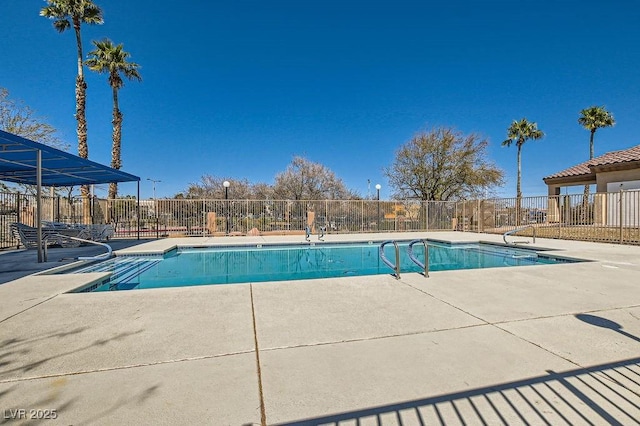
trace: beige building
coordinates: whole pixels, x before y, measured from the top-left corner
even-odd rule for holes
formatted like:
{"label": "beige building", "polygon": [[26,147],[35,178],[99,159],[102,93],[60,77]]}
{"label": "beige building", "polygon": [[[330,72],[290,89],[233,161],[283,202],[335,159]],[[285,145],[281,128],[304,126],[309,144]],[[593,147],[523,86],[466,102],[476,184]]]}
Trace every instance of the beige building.
{"label": "beige building", "polygon": [[[638,199],[637,194],[622,193],[619,191],[640,191],[640,145],[628,149],[610,152],[546,177],[542,180],[548,185],[549,202],[547,217],[548,222],[559,222],[561,217],[559,206],[561,188],[566,186],[587,185],[596,184],[593,219],[595,224],[615,226],[622,224],[635,224],[639,222],[640,213],[637,204],[633,200]],[[622,201],[622,210],[619,208]]]}

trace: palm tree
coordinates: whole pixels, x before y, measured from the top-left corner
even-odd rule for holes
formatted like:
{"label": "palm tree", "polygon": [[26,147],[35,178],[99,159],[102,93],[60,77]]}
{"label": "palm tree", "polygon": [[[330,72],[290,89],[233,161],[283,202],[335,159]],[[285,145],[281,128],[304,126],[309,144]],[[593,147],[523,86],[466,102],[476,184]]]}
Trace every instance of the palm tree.
{"label": "palm tree", "polygon": [[610,127],[615,124],[615,120],[612,114],[603,107],[595,106],[590,107],[580,111],[580,116],[578,119],[578,123],[590,131],[590,160],[594,158],[594,136],[597,129],[601,128]]}
{"label": "palm tree", "polygon": [[537,124],[534,122],[529,122],[525,117],[519,121],[514,120],[507,130],[507,137],[509,138],[502,142],[502,146],[510,146],[514,141],[518,149],[517,154],[517,193],[516,195],[519,200],[522,196],[521,189],[521,150],[524,143],[529,140],[537,140],[544,137],[544,133],[537,128]]}
{"label": "palm tree", "polygon": [[[580,116],[577,122],[590,132],[590,160],[594,159],[594,136],[597,129],[601,128],[610,127],[615,124],[615,120],[611,113],[607,111],[604,107],[593,106],[580,111]],[[589,201],[590,187],[587,183],[584,187],[583,198],[583,206],[581,218],[584,224],[587,220]]]}
{"label": "palm tree", "polygon": [[[123,116],[119,109],[118,98],[118,90],[124,86],[123,76],[130,80],[134,80],[141,81],[142,79],[138,71],[139,65],[128,61],[130,54],[123,50],[123,44],[114,45],[108,38],[101,41],[93,41],[95,49],[88,54],[89,58],[85,62],[90,70],[101,73],[109,73],[108,81],[112,89],[113,99],[113,115],[112,122],[113,126],[112,145],[112,156],[111,167],[115,169],[120,169],[121,165],[121,137]],[[117,183],[111,183],[109,187],[108,199],[115,199],[117,194]]]}
{"label": "palm tree", "polygon": [[[103,24],[102,10],[90,0],[46,0],[48,5],[41,9],[40,16],[52,19],[54,28],[61,33],[72,27],[75,31],[77,51],[77,64],[78,72],[75,85],[78,146],[78,155],[82,158],[88,158],[87,127],[85,112],[86,102],[86,84],[83,71],[83,55],[81,35],[81,24]],[[89,220],[89,204],[88,200],[89,190],[88,186],[82,185],[81,190],[83,201],[83,209],[85,222]]]}

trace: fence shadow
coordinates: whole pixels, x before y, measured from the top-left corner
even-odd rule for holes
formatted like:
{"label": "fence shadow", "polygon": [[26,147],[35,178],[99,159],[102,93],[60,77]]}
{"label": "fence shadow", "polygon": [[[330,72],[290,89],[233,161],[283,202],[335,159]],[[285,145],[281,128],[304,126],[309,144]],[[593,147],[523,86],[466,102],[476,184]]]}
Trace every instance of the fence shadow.
{"label": "fence shadow", "polygon": [[640,357],[562,372],[547,371],[545,375],[501,384],[386,405],[281,423],[281,426],[331,424],[337,425],[343,422],[356,422],[351,424],[417,424],[421,425],[444,424],[544,424],[548,425],[569,424],[609,424],[614,425],[637,424],[640,417]]}
{"label": "fence shadow", "polygon": [[30,359],[26,356],[42,349],[42,345],[37,347],[37,342],[53,339],[62,339],[75,334],[80,334],[88,330],[88,327],[79,327],[73,330],[56,332],[44,335],[31,337],[27,339],[17,338],[9,338],[1,342],[2,346],[0,353],[0,359],[4,360],[0,366],[0,380],[14,379],[16,375],[27,374],[55,360],[62,359],[78,353],[87,351],[95,347],[104,346],[110,343],[129,338],[143,332],[142,329],[135,331],[127,332],[123,332],[105,339],[98,339],[88,344],[64,351],[42,353],[38,353],[39,356],[35,359]]}

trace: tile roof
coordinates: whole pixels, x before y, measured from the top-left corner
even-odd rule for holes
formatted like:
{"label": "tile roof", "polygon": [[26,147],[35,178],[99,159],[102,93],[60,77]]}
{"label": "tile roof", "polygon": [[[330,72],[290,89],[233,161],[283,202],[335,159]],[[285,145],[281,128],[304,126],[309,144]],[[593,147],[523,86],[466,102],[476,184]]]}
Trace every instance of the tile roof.
{"label": "tile roof", "polygon": [[590,160],[584,162],[543,178],[544,180],[556,178],[579,176],[585,176],[593,173],[592,168],[612,164],[630,162],[640,161],[640,145],[624,150],[615,151],[609,152]]}

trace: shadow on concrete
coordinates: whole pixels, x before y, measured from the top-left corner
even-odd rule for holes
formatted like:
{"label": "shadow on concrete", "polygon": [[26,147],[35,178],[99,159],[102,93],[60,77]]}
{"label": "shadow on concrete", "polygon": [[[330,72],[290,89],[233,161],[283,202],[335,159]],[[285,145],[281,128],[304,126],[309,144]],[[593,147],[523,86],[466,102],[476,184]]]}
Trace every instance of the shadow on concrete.
{"label": "shadow on concrete", "polygon": [[[60,373],[60,377],[42,377],[41,380],[49,380],[48,386],[50,390],[44,393],[37,392],[33,395],[20,390],[22,385],[26,385],[32,381],[12,378],[12,373],[20,372],[27,373],[51,361],[84,351],[97,346],[103,346],[139,334],[144,330],[123,332],[109,338],[98,339],[87,345],[55,354],[48,353],[38,360],[23,362],[24,356],[42,348],[42,342],[51,339],[62,339],[69,336],[85,332],[89,327],[79,327],[73,330],[56,332],[28,338],[8,338],[0,341],[0,360],[6,360],[0,367],[0,380],[10,380],[1,386],[8,386],[0,391],[0,406],[5,407],[1,423],[38,424],[44,420],[31,420],[27,417],[18,417],[18,410],[25,407],[32,408],[50,407],[55,409],[58,415],[63,416],[68,409],[75,405],[83,404],[86,395],[80,394],[62,398],[62,391],[65,386],[68,376],[78,374],[78,372],[66,372]],[[76,419],[73,424],[92,424],[107,417],[121,408],[128,405],[138,408],[154,396],[161,386],[158,382],[132,394],[124,394],[121,389],[117,389],[118,395],[117,400],[110,404],[102,406],[102,411],[84,410],[90,416],[84,420]],[[15,392],[20,392],[20,398],[16,402]],[[7,399],[13,399],[10,407]],[[39,343],[39,347],[33,347],[35,343]],[[90,371],[84,374],[92,374]],[[12,413],[15,418],[11,418]]]}
{"label": "shadow on concrete", "polygon": [[74,423],[77,425],[89,425],[104,419],[108,418],[109,415],[116,412],[124,406],[131,405],[138,408],[148,400],[154,396],[160,388],[160,384],[155,384],[133,395],[120,395],[117,401],[94,415],[84,420]]}
{"label": "shadow on concrete", "polygon": [[597,316],[588,314],[576,314],[575,317],[580,320],[584,322],[598,327],[610,329],[638,342],[640,342],[640,338],[627,332],[623,330],[621,325],[611,320]]}
{"label": "shadow on concrete", "polygon": [[[74,248],[53,247],[48,249],[47,262],[37,263],[37,251],[24,249],[7,251],[0,251],[0,284],[15,280],[34,273],[57,267],[61,265],[73,262],[80,256],[94,256],[106,252],[104,247],[93,245],[87,245]],[[117,239],[106,242],[116,251],[155,240],[132,240]]]}
{"label": "shadow on concrete", "polygon": [[[30,360],[27,362],[22,361],[25,356],[33,352],[34,348],[30,347],[36,342],[49,339],[62,338],[75,334],[80,334],[89,328],[81,327],[71,331],[55,333],[27,339],[12,338],[3,340],[1,348],[0,359],[4,360],[0,369],[0,380],[13,378],[13,373],[27,373],[53,360],[67,356],[87,350],[93,347],[106,345],[111,342],[120,340],[140,333],[144,330],[140,330],[133,332],[123,332],[107,339],[99,339],[90,344],[67,351],[56,354],[50,354],[35,361]],[[6,369],[3,367],[10,367]]]}
{"label": "shadow on concrete", "polygon": [[549,371],[544,375],[532,378],[421,399],[283,423],[278,425],[337,425],[342,422],[382,424],[387,420],[393,424],[501,424],[603,424],[617,425],[637,424],[640,417],[640,357],[627,360],[572,370],[560,373]]}
{"label": "shadow on concrete", "polygon": [[[17,413],[23,407],[53,407],[59,420],[65,421],[65,424],[73,424],[77,426],[84,425],[90,425],[100,421],[104,422],[111,414],[116,413],[122,408],[128,405],[133,406],[134,410],[139,410],[145,402],[156,395],[161,386],[160,384],[154,384],[138,392],[131,394],[124,394],[121,389],[117,389],[118,398],[115,402],[109,405],[103,405],[103,409],[90,416],[83,420],[75,418],[72,423],[66,423],[65,416],[69,409],[75,405],[87,404],[83,399],[87,396],[83,394],[67,398],[63,402],[59,392],[54,392],[45,397],[37,399],[32,402],[26,401],[3,410],[3,424],[17,423],[21,425],[41,424],[47,420],[37,419],[29,420],[28,413],[26,419]],[[89,409],[81,411],[90,412],[94,410]],[[18,388],[18,385],[14,385],[13,389]],[[12,413],[14,417],[11,418]]]}
{"label": "shadow on concrete", "polygon": [[[21,338],[11,338],[0,341],[0,346],[3,350],[9,348],[12,349],[38,341],[43,340],[54,338],[61,338],[80,333],[89,328],[87,327],[78,327],[72,330],[55,333],[44,335],[37,337],[32,337],[27,339]],[[6,354],[0,354],[1,359]]]}

